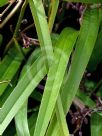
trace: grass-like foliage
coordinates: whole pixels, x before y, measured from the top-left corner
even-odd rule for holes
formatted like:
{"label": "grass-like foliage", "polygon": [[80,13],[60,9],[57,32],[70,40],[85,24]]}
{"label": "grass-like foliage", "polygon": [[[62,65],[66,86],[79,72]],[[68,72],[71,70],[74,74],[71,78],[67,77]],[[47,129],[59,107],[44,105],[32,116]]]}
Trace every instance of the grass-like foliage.
{"label": "grass-like foliage", "polygon": [[[102,20],[102,0],[31,0],[0,0],[0,20],[1,18],[0,27],[0,135],[7,136],[69,136],[72,134],[76,136],[80,136],[84,135],[91,136],[102,136],[102,103],[101,99],[102,95],[102,78],[100,72],[102,61]],[[88,130],[87,134],[83,133]]]}

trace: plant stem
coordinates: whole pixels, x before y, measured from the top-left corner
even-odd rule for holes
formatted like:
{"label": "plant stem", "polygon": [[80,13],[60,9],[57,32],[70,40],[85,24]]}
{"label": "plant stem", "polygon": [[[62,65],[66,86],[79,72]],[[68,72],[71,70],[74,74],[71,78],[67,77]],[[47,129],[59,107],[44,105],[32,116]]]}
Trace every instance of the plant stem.
{"label": "plant stem", "polygon": [[102,78],[96,85],[91,94],[91,97],[95,92],[96,94],[97,89],[101,86],[102,82]]}
{"label": "plant stem", "polygon": [[11,38],[11,39],[6,46],[3,54],[4,56],[5,54],[6,53],[13,42],[13,38]]}
{"label": "plant stem", "polygon": [[13,9],[3,21],[0,25],[0,28],[2,28],[7,22],[14,14],[20,6],[22,2],[22,0],[19,0],[15,7]]}
{"label": "plant stem", "polygon": [[29,29],[33,27],[34,27],[34,23],[31,24],[22,30],[22,34],[23,33]]}
{"label": "plant stem", "polygon": [[[8,43],[4,51],[4,55],[5,54],[13,42],[16,42],[13,40],[17,37],[19,30],[22,19],[24,15],[25,10],[28,2],[26,1],[28,0],[25,0],[25,1],[22,6],[18,20],[14,33],[13,37],[11,39]],[[12,13],[16,7],[17,9],[17,5],[13,10]],[[21,1],[23,0],[19,0]]]}
{"label": "plant stem", "polygon": [[15,1],[15,0],[11,2],[3,11],[0,15],[0,18],[3,17],[3,16],[9,9]]}
{"label": "plant stem", "polygon": [[26,7],[28,3],[28,2],[29,1],[25,0],[25,2],[24,2],[22,7],[20,13],[16,27],[14,33],[13,37],[17,37],[21,23],[22,20],[25,12]]}

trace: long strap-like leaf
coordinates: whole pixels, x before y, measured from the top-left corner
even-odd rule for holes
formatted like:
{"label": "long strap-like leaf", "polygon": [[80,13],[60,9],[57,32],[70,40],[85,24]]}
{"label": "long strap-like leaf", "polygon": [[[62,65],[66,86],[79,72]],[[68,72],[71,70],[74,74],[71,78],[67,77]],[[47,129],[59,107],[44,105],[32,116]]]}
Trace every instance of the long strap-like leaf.
{"label": "long strap-like leaf", "polygon": [[[84,17],[83,23],[81,29],[80,35],[76,44],[76,49],[73,58],[72,64],[69,73],[70,71],[68,78],[66,86],[64,87],[64,91],[62,94],[62,98],[64,109],[66,109],[65,112],[67,112],[77,91],[82,77],[91,55],[95,44],[98,33],[100,23],[99,14],[99,9],[95,9],[91,10],[87,10]],[[64,94],[64,92],[66,95],[66,98]]]}
{"label": "long strap-like leaf", "polygon": [[57,100],[56,107],[56,113],[59,126],[61,130],[61,134],[59,135],[65,136],[69,136],[69,132],[66,120],[66,116],[64,112],[61,99],[60,94]]}
{"label": "long strap-like leaf", "polygon": [[44,9],[42,2],[42,0],[28,0],[30,7],[33,17],[37,32],[41,47],[43,55],[44,55],[45,60],[48,60],[44,62],[46,62],[49,67],[52,62],[51,60],[53,59],[53,51],[52,44],[50,36],[50,34],[48,26],[47,20]]}
{"label": "long strap-like leaf", "polygon": [[25,102],[25,103],[19,111],[15,117],[15,123],[17,132],[17,136],[30,136],[30,134],[28,126],[27,113],[27,102]]}
{"label": "long strap-like leaf", "polygon": [[60,89],[63,79],[64,75],[67,65],[69,58],[74,46],[76,40],[78,35],[78,32],[73,29],[69,28],[65,28],[67,29],[64,29],[59,38],[58,42],[56,43],[55,52],[54,51],[55,57],[55,61],[51,68],[49,70],[47,81],[44,92],[39,112],[35,129],[34,134],[34,136],[44,136],[49,122],[51,118],[53,112],[57,99]]}
{"label": "long strap-like leaf", "polygon": [[[87,65],[93,50],[98,33],[100,22],[99,15],[99,11],[98,9],[94,9],[92,10],[87,10],[84,16],[84,17],[80,33],[80,35],[77,42],[76,47],[74,54],[73,59],[69,72],[68,78],[62,92],[61,98],[62,98],[63,107],[66,114],[67,114],[68,111],[72,102],[74,97],[75,97],[77,91],[82,77],[84,73],[85,69]],[[52,132],[53,134],[60,133],[59,130],[60,130],[58,124],[56,117],[58,115],[54,115],[52,122],[51,127],[49,127],[47,135],[48,136],[52,135],[48,132]]]}
{"label": "long strap-like leaf", "polygon": [[57,12],[59,4],[59,0],[52,0],[51,14],[50,14],[48,22],[49,22],[49,30],[51,33],[54,23]]}
{"label": "long strap-like leaf", "polygon": [[10,122],[21,107],[27,99],[30,94],[31,94],[34,89],[42,79],[43,79],[47,72],[45,65],[41,66],[43,67],[38,67],[39,62],[43,61],[42,60],[41,58],[38,58],[32,65],[29,69],[29,67],[27,67],[27,71],[21,79],[11,94],[6,101],[3,106],[0,110],[0,135],[1,135]]}
{"label": "long strap-like leaf", "polygon": [[0,63],[0,81],[7,80],[8,80],[8,83],[4,83],[0,85],[0,96],[3,94],[8,85],[15,75],[19,69],[20,66],[22,62],[25,58],[24,57],[16,48],[17,47],[13,47],[13,49],[12,47],[8,53],[8,55],[6,55],[2,61]]}
{"label": "long strap-like leaf", "polygon": [[102,136],[102,121],[101,123],[102,119],[102,115],[101,117],[98,113],[94,113],[93,115],[92,113],[91,120],[91,136],[96,136],[97,135]]}

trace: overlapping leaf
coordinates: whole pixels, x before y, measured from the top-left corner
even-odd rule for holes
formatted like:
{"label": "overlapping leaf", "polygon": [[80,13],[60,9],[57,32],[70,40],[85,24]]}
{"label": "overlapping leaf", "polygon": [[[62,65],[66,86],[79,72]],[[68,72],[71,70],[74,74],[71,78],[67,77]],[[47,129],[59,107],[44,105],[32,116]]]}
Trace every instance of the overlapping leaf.
{"label": "overlapping leaf", "polygon": [[94,113],[91,117],[91,136],[98,136],[96,135],[102,136],[102,121],[101,123],[102,119],[102,116],[101,116],[96,113]]}
{"label": "overlapping leaf", "polygon": [[[44,92],[38,117],[34,115],[34,120],[35,122],[37,117],[37,122],[33,127],[31,119],[30,121],[31,127],[31,136],[34,130],[34,136],[44,136],[50,120],[51,122],[48,129],[46,136],[54,135],[53,136],[59,135],[63,135],[68,136],[68,130],[66,122],[65,117],[75,96],[79,86],[80,82],[85,70],[92,52],[98,33],[100,21],[99,13],[99,9],[88,10],[86,11],[82,25],[79,38],[78,39],[73,57],[72,58],[72,63],[68,74],[67,81],[61,91],[61,99],[58,99],[59,91],[60,91],[68,61],[78,34],[75,30],[69,29],[70,30],[65,29],[63,33],[60,37],[55,48],[54,53],[55,56],[53,56],[53,51],[52,44],[48,27],[47,21],[42,2],[42,0],[29,0],[29,2],[36,28],[42,51],[36,56],[37,60],[32,62],[31,62],[31,67],[28,63],[24,68],[28,70],[24,74],[11,94],[7,99],[3,105],[0,110],[0,134],[2,134],[14,116],[15,116],[16,120],[16,124],[18,135],[30,135],[29,133],[27,121],[27,105],[20,109],[27,100],[30,95],[34,89],[36,87],[46,74],[47,72],[45,65],[47,62],[49,70],[47,81]],[[24,59],[21,54],[20,58],[15,56],[15,51],[12,57],[12,53],[5,57],[4,61],[0,67],[0,74],[1,80],[10,80],[14,79],[15,73],[17,72],[22,61]],[[92,131],[92,136],[99,134],[101,135],[101,122],[99,125],[97,121],[101,120],[101,116],[94,115],[96,116],[92,116],[92,122],[91,129],[94,133]],[[50,32],[52,29],[53,25],[58,6],[58,0],[52,8],[52,15],[50,19],[49,24]],[[94,4],[95,3],[102,3],[102,0],[63,0],[69,2],[78,2]],[[0,86],[1,96],[7,87],[8,84],[2,84]],[[79,94],[80,99],[82,99],[86,96]],[[0,2],[0,6],[5,5],[4,1]],[[93,105],[92,101],[88,100],[90,105]],[[97,127],[96,132],[94,127]],[[22,116],[26,116],[23,119]],[[57,113],[55,116],[55,111]],[[54,115],[52,119],[50,118]],[[59,128],[60,125],[61,131]],[[55,109],[55,105],[56,105],[56,109]],[[23,125],[26,124],[26,126]]]}
{"label": "overlapping leaf", "polygon": [[64,29],[59,38],[58,42],[56,43],[56,47],[54,52],[55,56],[54,61],[55,61],[49,70],[47,81],[44,92],[39,112],[35,129],[34,134],[34,136],[40,135],[38,136],[44,136],[45,133],[49,122],[53,112],[57,99],[60,89],[66,69],[69,58],[72,51],[78,35],[78,32],[70,28],[65,28],[67,29]]}
{"label": "overlapping leaf", "polygon": [[15,48],[13,48],[8,52],[8,56],[7,54],[2,61],[0,63],[0,81],[6,80],[9,81],[0,85],[0,97],[2,95],[8,85],[8,83],[9,85],[11,81],[14,76],[17,72],[22,62],[25,58],[24,58],[23,54],[20,53],[17,48],[13,47]]}
{"label": "overlapping leaf", "polygon": [[28,125],[27,116],[27,102],[25,102],[25,103],[19,111],[15,117],[15,121],[17,133],[18,136],[30,136]]}
{"label": "overlapping leaf", "polygon": [[[92,51],[94,47],[95,43],[98,33],[100,22],[99,14],[99,10],[98,9],[95,9],[91,10],[87,10],[84,16],[83,22],[81,28],[80,34],[78,40],[76,44],[76,48],[74,54],[73,59],[69,72],[67,80],[65,86],[63,87],[62,96],[62,100],[63,106],[65,113],[67,113],[69,109],[74,97],[75,97],[77,91],[82,77],[84,73],[86,67],[90,58]],[[53,135],[57,133],[59,134],[60,133],[59,131],[58,124],[56,118],[56,114],[53,118],[51,126],[48,131],[47,135],[52,135],[49,132],[49,131],[53,133]],[[53,130],[52,130],[52,126],[55,126]]]}
{"label": "overlapping leaf", "polygon": [[60,136],[61,135],[66,136],[70,136],[67,124],[66,120],[66,116],[64,112],[62,104],[60,95],[59,95],[56,106],[56,110],[57,118],[59,126],[59,127],[61,130]]}
{"label": "overlapping leaf", "polygon": [[53,51],[52,44],[49,31],[46,17],[43,5],[42,0],[28,0],[30,7],[32,13],[36,28],[37,32],[41,47],[43,55],[45,56],[45,61],[47,64],[47,66],[50,66],[52,62],[51,60],[53,60]]}
{"label": "overlapping leaf", "polygon": [[101,28],[99,29],[101,29],[99,33],[96,41],[95,48],[94,49],[91,57],[87,68],[91,73],[92,71],[93,73],[94,69],[95,71],[98,65],[102,60],[102,41],[101,43],[102,37],[102,25]]}
{"label": "overlapping leaf", "polygon": [[[38,64],[40,60],[41,63],[41,59],[39,57],[38,59],[35,63],[34,62],[30,68],[27,68],[27,71],[21,79],[11,94],[6,101],[3,106],[0,110],[0,134],[2,134],[5,129],[8,125],[12,119],[16,114],[21,107],[27,99],[28,97],[34,89],[43,78],[46,74],[47,71],[46,70],[45,66],[44,66],[40,68],[38,67],[37,69],[37,64]],[[9,106],[8,104],[9,102]],[[30,76],[31,75],[33,76]]]}

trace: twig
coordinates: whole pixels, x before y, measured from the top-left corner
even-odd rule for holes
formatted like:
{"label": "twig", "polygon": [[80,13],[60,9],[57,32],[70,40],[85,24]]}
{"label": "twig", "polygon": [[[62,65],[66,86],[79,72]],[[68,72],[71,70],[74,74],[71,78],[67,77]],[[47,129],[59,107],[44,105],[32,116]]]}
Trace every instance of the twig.
{"label": "twig", "polygon": [[4,15],[9,9],[15,1],[15,0],[11,1],[10,3],[6,8],[0,15],[0,18],[4,16]]}
{"label": "twig", "polygon": [[23,33],[29,29],[33,27],[34,27],[34,23],[31,24],[25,28],[21,31]]}
{"label": "twig", "polygon": [[17,4],[16,5],[13,9],[3,21],[0,25],[0,28],[2,28],[7,22],[14,14],[21,5],[23,1],[22,0],[18,0]]}

